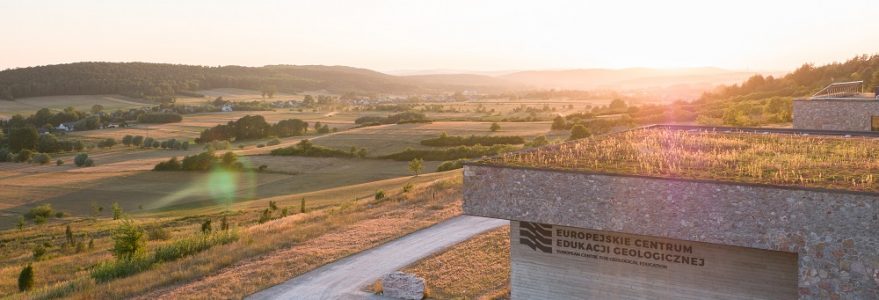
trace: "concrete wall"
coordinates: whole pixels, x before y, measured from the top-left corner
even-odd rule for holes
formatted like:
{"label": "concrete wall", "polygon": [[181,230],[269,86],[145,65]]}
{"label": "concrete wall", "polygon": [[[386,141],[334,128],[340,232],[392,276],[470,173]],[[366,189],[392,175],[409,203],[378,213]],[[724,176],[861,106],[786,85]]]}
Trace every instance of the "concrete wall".
{"label": "concrete wall", "polygon": [[799,129],[834,130],[857,131],[871,131],[871,116],[879,116],[879,100],[851,100],[839,99],[817,100],[813,99],[811,100],[793,100],[793,128]]}
{"label": "concrete wall", "polygon": [[464,213],[473,215],[699,242],[794,253],[798,254],[798,294],[801,299],[825,299],[835,297],[846,299],[879,299],[879,198],[878,194],[784,188],[768,186],[609,175],[474,165],[466,165],[464,171]]}
{"label": "concrete wall", "polygon": [[[552,225],[513,222],[511,224],[511,291],[513,299],[720,299],[796,299],[798,294],[797,285],[797,255],[792,253],[684,241]],[[546,241],[541,248],[531,248],[532,242]],[[537,241],[533,236],[536,229],[545,233]]]}

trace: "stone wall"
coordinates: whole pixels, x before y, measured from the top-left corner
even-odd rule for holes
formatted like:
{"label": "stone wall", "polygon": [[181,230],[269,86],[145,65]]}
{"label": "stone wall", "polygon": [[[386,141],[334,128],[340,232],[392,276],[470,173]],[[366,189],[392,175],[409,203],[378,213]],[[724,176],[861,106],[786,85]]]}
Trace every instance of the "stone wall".
{"label": "stone wall", "polygon": [[879,194],[809,189],[795,189],[771,186],[610,175],[478,165],[467,165],[464,169],[464,213],[472,215],[658,237],[786,252],[798,253],[798,292],[801,299],[879,299]]}
{"label": "stone wall", "polygon": [[871,116],[879,116],[879,100],[857,100],[833,99],[821,100],[811,99],[809,100],[793,100],[793,128],[798,129],[824,130],[871,131]]}

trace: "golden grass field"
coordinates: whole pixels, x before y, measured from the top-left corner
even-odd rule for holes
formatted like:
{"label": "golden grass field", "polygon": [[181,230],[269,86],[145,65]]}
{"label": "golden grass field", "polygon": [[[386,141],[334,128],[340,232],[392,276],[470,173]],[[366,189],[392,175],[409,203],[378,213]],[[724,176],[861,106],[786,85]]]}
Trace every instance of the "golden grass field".
{"label": "golden grass field", "polygon": [[405,268],[401,271],[424,278],[429,299],[509,299],[510,254],[509,225],[483,233],[441,252],[421,260]]}
{"label": "golden grass field", "polygon": [[148,106],[153,104],[140,99],[136,99],[118,95],[67,95],[65,96],[56,96],[34,97],[17,99],[13,101],[0,100],[0,118],[7,118],[15,114],[21,114],[26,116],[33,113],[42,108],[47,108],[58,111],[68,107],[73,107],[81,111],[89,111],[93,105],[98,104],[103,106],[105,111],[109,111],[119,109],[125,109]]}
{"label": "golden grass field", "polygon": [[[440,176],[416,182],[416,189],[404,194],[398,189],[405,181],[391,182],[397,189],[388,189],[389,199],[378,201],[368,197],[358,200],[348,199],[333,205],[322,203],[323,196],[332,200],[334,190],[324,195],[319,192],[308,196],[308,212],[303,214],[295,211],[287,218],[274,211],[275,220],[260,224],[256,222],[261,210],[268,207],[266,199],[260,207],[254,202],[236,204],[221,210],[215,209],[180,210],[142,215],[135,214],[135,220],[144,226],[160,226],[170,232],[170,239],[148,242],[149,249],[197,234],[200,221],[207,219],[217,220],[226,215],[242,237],[236,242],[218,246],[177,260],[158,264],[145,271],[104,283],[97,283],[88,277],[90,266],[113,258],[107,250],[111,246],[109,234],[118,222],[105,217],[77,219],[69,222],[78,239],[94,239],[95,248],[76,253],[70,248],[58,247],[58,238],[63,236],[64,224],[56,223],[26,227],[23,231],[11,230],[0,233],[2,240],[8,241],[0,251],[4,259],[0,260],[0,293],[17,298],[53,298],[59,296],[75,299],[92,299],[127,298],[138,295],[144,298],[240,297],[339,258],[368,248],[440,221],[460,213],[460,177],[454,173],[446,173]],[[47,257],[34,263],[38,290],[27,295],[15,294],[15,276],[23,264],[30,261],[30,247],[36,244],[51,244]],[[298,208],[301,197],[273,198],[280,208]],[[378,184],[369,188],[373,190],[384,185]]]}

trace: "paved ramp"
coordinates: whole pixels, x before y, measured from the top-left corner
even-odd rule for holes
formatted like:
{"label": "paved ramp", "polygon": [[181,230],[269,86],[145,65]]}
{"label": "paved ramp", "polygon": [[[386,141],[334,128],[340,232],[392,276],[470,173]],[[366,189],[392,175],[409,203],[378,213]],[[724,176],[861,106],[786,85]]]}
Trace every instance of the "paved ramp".
{"label": "paved ramp", "polygon": [[384,275],[400,269],[423,258],[468,239],[480,233],[509,224],[506,220],[469,216],[459,216],[415,232],[398,239],[329,264],[247,297],[247,299],[362,299],[375,298],[362,291],[363,287],[370,285]]}

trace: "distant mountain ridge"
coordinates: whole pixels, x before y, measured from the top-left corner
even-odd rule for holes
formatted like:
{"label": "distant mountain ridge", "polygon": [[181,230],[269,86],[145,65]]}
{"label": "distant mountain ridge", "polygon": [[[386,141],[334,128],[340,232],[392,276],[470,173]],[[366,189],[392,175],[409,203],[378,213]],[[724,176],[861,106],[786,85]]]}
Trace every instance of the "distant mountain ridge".
{"label": "distant mountain ridge", "polygon": [[208,66],[131,62],[122,63],[104,62],[81,62],[11,69],[0,71],[0,99],[11,99],[40,96],[114,94],[147,99],[166,99],[182,92],[218,88],[236,88],[256,90],[273,90],[291,93],[319,90],[340,94],[396,94],[447,93],[465,91],[496,93],[532,89],[634,89],[689,84],[698,89],[707,89],[716,85],[742,82],[756,72],[729,71],[717,68],[663,69],[636,68],[622,69],[591,69],[524,71],[495,76],[476,74],[452,74],[392,75],[367,69],[344,66],[304,65],[269,65],[261,67],[227,66]]}

